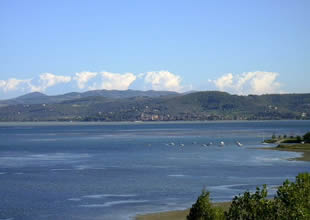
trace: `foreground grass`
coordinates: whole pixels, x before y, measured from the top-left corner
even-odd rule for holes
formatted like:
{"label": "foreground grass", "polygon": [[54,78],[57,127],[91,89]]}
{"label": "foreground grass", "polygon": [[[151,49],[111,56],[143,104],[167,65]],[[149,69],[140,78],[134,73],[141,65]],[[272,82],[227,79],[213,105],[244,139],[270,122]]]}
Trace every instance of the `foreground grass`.
{"label": "foreground grass", "polygon": [[[150,214],[142,215],[136,217],[136,220],[186,220],[186,217],[189,213],[189,209],[185,209],[187,210],[171,211],[158,213],[154,213]],[[221,203],[214,203],[214,206],[217,207],[221,207],[226,211],[228,210],[231,204],[231,202],[223,202]]]}

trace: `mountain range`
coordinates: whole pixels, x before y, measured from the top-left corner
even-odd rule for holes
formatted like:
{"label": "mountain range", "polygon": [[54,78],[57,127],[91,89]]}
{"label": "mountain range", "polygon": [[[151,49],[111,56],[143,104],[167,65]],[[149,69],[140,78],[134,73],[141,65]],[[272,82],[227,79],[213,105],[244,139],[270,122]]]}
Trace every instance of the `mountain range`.
{"label": "mountain range", "polygon": [[108,98],[112,98],[117,99],[122,98],[126,98],[142,96],[149,97],[156,97],[172,95],[178,95],[179,93],[167,91],[158,91],[150,90],[146,91],[132,90],[94,90],[88,91],[83,93],[73,92],[60,95],[50,96],[44,94],[39,92],[34,92],[12,99],[0,101],[0,106],[4,106],[20,104],[44,104],[59,103],[63,101],[71,100],[76,99],[88,97],[100,96]]}
{"label": "mountain range", "polygon": [[225,92],[213,91],[182,93],[163,91],[146,91],[128,90],[124,91],[112,90],[98,90],[82,93],[68,93],[63,95],[51,96],[36,92],[12,99],[0,101],[0,121],[166,121],[187,120],[191,121],[198,120],[269,120],[292,119],[310,119],[310,94],[281,94],[259,95],[249,95],[245,96],[233,95]]}

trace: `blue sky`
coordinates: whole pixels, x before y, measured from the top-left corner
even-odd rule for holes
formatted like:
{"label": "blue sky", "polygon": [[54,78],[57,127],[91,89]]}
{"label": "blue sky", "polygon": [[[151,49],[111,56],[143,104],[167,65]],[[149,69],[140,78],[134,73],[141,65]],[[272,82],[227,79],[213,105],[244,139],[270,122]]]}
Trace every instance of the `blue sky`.
{"label": "blue sky", "polygon": [[258,94],[288,92],[293,93],[309,93],[310,55],[310,1],[306,0],[214,1],[159,1],[131,1],[127,0],[119,1],[76,1],[31,1],[2,0],[0,6],[0,99],[8,98],[34,91],[40,91],[50,95],[74,91],[85,91],[91,89],[146,89],[182,91],[193,90],[221,90],[236,94]]}

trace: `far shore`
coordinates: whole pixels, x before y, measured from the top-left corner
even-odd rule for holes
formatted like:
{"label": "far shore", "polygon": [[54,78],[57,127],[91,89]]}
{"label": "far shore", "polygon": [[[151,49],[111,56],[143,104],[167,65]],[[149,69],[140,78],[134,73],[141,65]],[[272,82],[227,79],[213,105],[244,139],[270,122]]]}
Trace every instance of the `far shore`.
{"label": "far shore", "polygon": [[286,121],[310,121],[310,120],[300,120],[288,119],[285,119],[281,120],[189,120],[191,121],[186,120],[164,121],[0,121],[0,125],[10,126],[23,125],[27,126],[31,125],[98,125],[105,124],[110,125],[117,124],[115,125],[124,124],[143,124],[141,123],[150,124],[178,124],[189,123],[193,124],[206,123],[241,123],[239,122],[246,123],[259,123],[270,122],[275,121],[273,122]]}

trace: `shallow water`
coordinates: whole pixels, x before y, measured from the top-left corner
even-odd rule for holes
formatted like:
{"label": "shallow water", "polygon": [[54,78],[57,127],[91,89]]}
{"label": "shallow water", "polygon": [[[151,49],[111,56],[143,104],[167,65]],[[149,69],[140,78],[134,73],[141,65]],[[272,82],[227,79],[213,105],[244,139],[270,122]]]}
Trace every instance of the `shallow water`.
{"label": "shallow water", "polygon": [[[255,190],[256,186],[268,184],[271,193],[275,193],[275,187],[279,185],[287,178],[293,180],[298,173],[310,170],[310,163],[285,160],[289,158],[298,157],[299,153],[260,150],[253,148],[267,146],[260,144],[262,140],[276,134],[298,135],[310,131],[310,121],[267,121],[261,122],[154,123],[126,123],[68,124],[46,123],[34,124],[4,123],[0,124],[0,219],[27,220],[61,219],[65,220],[76,219],[128,219],[140,213],[189,208],[205,186],[211,193],[213,201],[225,201],[246,190]],[[234,141],[240,141],[244,147],[238,147]],[[220,141],[226,142],[224,147],[219,146]],[[204,146],[212,141],[212,146]]]}

